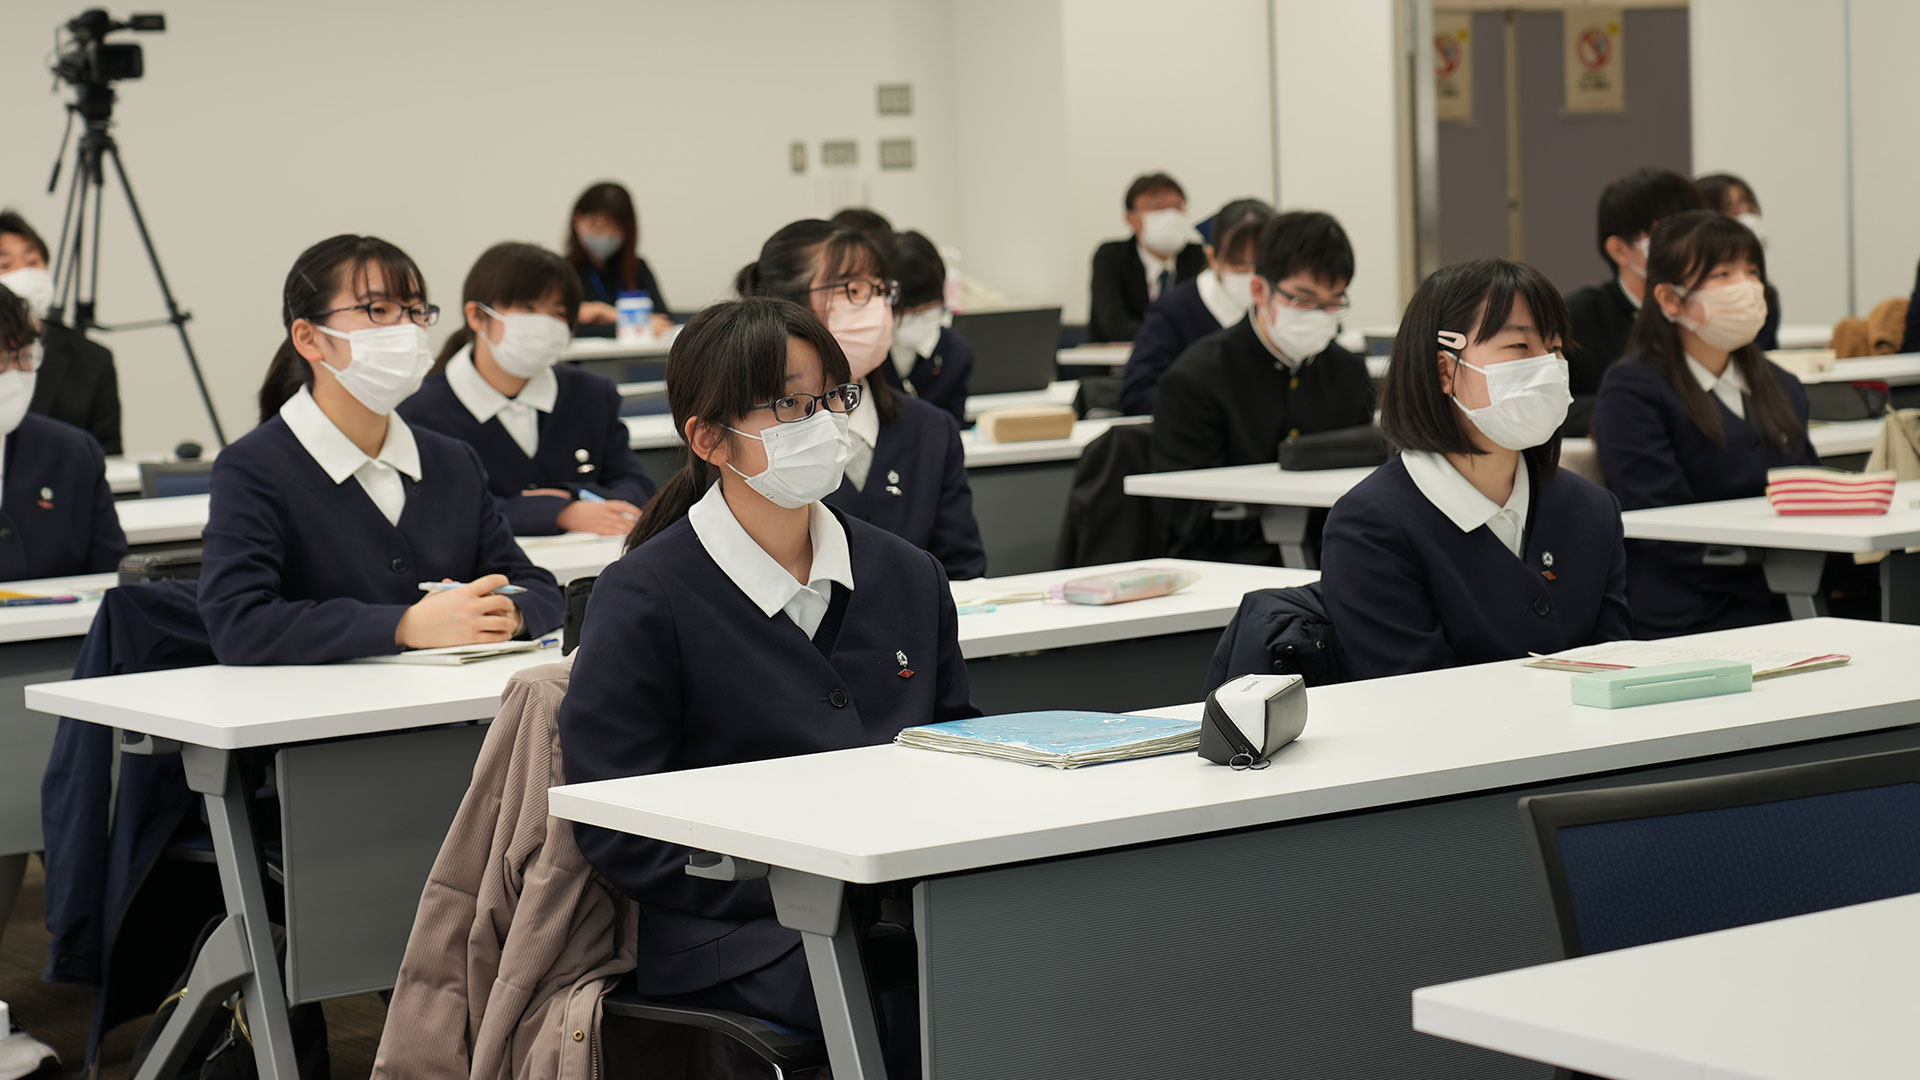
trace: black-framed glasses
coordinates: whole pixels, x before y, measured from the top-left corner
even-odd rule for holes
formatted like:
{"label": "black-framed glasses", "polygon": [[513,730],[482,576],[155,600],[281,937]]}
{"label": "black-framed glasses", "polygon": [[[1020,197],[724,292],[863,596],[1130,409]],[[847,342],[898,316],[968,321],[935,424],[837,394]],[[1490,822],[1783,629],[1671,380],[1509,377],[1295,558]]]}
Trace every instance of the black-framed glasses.
{"label": "black-framed glasses", "polygon": [[316,312],[304,317],[311,321],[334,314],[357,310],[364,311],[374,324],[380,326],[397,325],[407,318],[421,327],[431,327],[437,323],[441,310],[436,304],[406,305],[394,300],[378,299],[361,304]]}
{"label": "black-framed glasses", "polygon": [[855,279],[844,282],[812,288],[812,292],[842,292],[853,307],[863,307],[877,296],[883,296],[889,306],[897,306],[900,296],[900,283],[894,280],[880,281],[873,279]]}
{"label": "black-framed glasses", "polygon": [[37,370],[40,365],[43,347],[39,341],[33,341],[14,350],[0,349],[0,373],[9,372],[32,372]]}
{"label": "black-framed glasses", "polygon": [[857,384],[849,383],[831,389],[820,395],[802,394],[790,395],[752,407],[752,411],[771,409],[779,423],[795,423],[810,418],[823,403],[829,412],[845,414],[857,408],[861,400],[861,389]]}
{"label": "black-framed glasses", "polygon": [[1322,302],[1309,297],[1297,296],[1282,289],[1276,284],[1272,286],[1273,294],[1288,306],[1297,310],[1307,311],[1320,310],[1339,317],[1347,314],[1351,306],[1349,298],[1344,294],[1329,302]]}

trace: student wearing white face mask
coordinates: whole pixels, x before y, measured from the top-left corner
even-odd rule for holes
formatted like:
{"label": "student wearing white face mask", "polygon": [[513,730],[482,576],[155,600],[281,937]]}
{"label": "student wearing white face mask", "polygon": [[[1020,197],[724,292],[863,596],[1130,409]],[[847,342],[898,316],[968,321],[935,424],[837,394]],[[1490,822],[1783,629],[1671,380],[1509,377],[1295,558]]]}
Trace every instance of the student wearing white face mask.
{"label": "student wearing white face mask", "polygon": [[[225,664],[311,664],[432,647],[502,641],[552,630],[561,622],[561,596],[552,576],[526,559],[491,495],[478,454],[467,444],[427,430],[414,430],[392,413],[420,384],[432,364],[426,329],[438,319],[415,263],[398,248],[379,238],[343,234],[314,245],[299,257],[284,284],[281,315],[288,330],[260,393],[261,424],[221,453],[214,463],[198,605],[217,658]],[[459,584],[444,591],[422,591],[423,582]],[[511,584],[523,590],[509,597],[495,591]]]}
{"label": "student wearing white face mask", "polygon": [[892,234],[888,248],[889,260],[902,295],[896,308],[890,362],[880,368],[887,382],[897,389],[946,410],[963,426],[967,423],[965,412],[975,354],[970,344],[950,326],[945,299],[947,268],[934,243],[919,232]]}
{"label": "student wearing white face mask", "polygon": [[[1245,318],[1192,344],[1158,381],[1153,408],[1152,461],[1155,472],[1277,462],[1280,442],[1289,436],[1369,424],[1374,398],[1364,361],[1334,343],[1354,269],[1353,250],[1343,229],[1329,214],[1302,211],[1281,214],[1262,225],[1254,246],[1251,305]],[[1241,507],[1202,503],[1174,503],[1167,509],[1171,554],[1188,558],[1253,563],[1272,563],[1279,553],[1262,535],[1258,517]]]}
{"label": "student wearing white face mask", "polygon": [[1173,178],[1161,172],[1138,176],[1126,190],[1124,218],[1133,236],[1101,244],[1092,259],[1088,335],[1093,342],[1133,341],[1150,304],[1172,288],[1196,277],[1206,268],[1206,257],[1188,218],[1185,192]]}
{"label": "student wearing white face mask", "polygon": [[[1695,183],[1709,209],[1715,209],[1743,224],[1766,246],[1766,236],[1760,205],[1751,185],[1738,176],[1728,173],[1713,173],[1696,178]],[[1755,341],[1764,352],[1779,348],[1778,332],[1781,322],[1781,305],[1778,290],[1770,281],[1765,288],[1766,318]]]}
{"label": "student wearing white face mask", "polygon": [[1122,410],[1131,415],[1151,415],[1156,384],[1169,366],[1195,341],[1243,319],[1251,304],[1255,245],[1261,227],[1274,216],[1273,208],[1263,201],[1249,198],[1228,202],[1213,219],[1212,242],[1204,247],[1208,268],[1191,281],[1173,287],[1149,305],[1123,373],[1120,400]]}
{"label": "student wearing white face mask", "polygon": [[958,424],[949,413],[925,401],[897,393],[884,377],[873,377],[890,359],[895,310],[900,294],[885,251],[866,233],[815,218],[791,223],[768,239],[757,260],[740,270],[734,282],[740,296],[771,296],[806,305],[835,336],[868,405],[848,416],[849,459],[844,484],[826,500],[832,507],[894,533],[938,558],[951,579],[962,580],[986,576],[986,558],[972,504]]}
{"label": "student wearing white face mask", "polygon": [[[1753,341],[1764,319],[1765,260],[1758,240],[1744,225],[1711,210],[1674,215],[1654,231],[1647,278],[1651,302],[1640,311],[1628,356],[1610,370],[1599,394],[1594,427],[1598,456],[1610,486],[1626,510],[1761,496],[1769,468],[1819,464],[1808,437],[1809,403],[1799,379],[1769,361]],[[1785,619],[1785,604],[1769,590],[1761,566],[1712,564],[1702,546],[1633,540],[1629,545],[1629,589],[1636,637],[1662,637]]]}
{"label": "student wearing white face mask", "polygon": [[620,394],[611,379],[559,362],[569,342],[581,295],[577,278],[562,257],[531,244],[503,242],[483,252],[467,276],[463,291],[464,326],[443,345],[437,370],[398,410],[407,422],[466,442],[478,451],[491,488],[516,535],[543,535],[570,531],[625,536],[655,489],[630,447],[630,435],[620,416]]}
{"label": "student wearing white face mask", "polygon": [[1321,585],[1343,672],[1351,678],[1370,678],[1508,659],[1627,637],[1626,570],[1619,506],[1607,491],[1559,468],[1559,430],[1571,401],[1567,363],[1559,353],[1569,324],[1564,302],[1544,276],[1525,264],[1481,259],[1441,269],[1421,285],[1409,305],[1397,333],[1382,399],[1381,430],[1401,452],[1336,503],[1324,530]]}
{"label": "student wearing white face mask", "polygon": [[48,267],[48,249],[43,239],[17,212],[0,209],[0,283],[27,302],[39,332],[43,354],[31,408],[33,412],[69,423],[91,433],[109,456],[122,453],[121,412],[113,354],[106,347],[47,317],[55,296],[55,284]]}
{"label": "student wearing white face mask", "polygon": [[601,181],[585,189],[574,205],[565,242],[566,257],[579,276],[583,294],[578,321],[608,335],[617,319],[617,304],[622,293],[648,293],[653,304],[652,331],[663,335],[675,325],[658,281],[646,259],[639,254],[639,218],[631,195],[622,184]]}

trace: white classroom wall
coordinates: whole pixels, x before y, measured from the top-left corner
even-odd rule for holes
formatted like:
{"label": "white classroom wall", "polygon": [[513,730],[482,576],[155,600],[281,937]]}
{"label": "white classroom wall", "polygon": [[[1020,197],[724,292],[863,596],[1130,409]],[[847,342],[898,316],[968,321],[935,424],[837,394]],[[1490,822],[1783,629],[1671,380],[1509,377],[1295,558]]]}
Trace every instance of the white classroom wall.
{"label": "white classroom wall", "polygon": [[1916,262],[1920,260],[1920,194],[1916,193],[1915,177],[1920,174],[1920,155],[1911,136],[1913,103],[1920,98],[1920,69],[1912,53],[1920,39],[1920,5],[1910,0],[1850,0],[1851,55],[1850,78],[1853,112],[1853,180],[1858,314],[1864,315],[1886,297],[1909,295],[1915,284]]}

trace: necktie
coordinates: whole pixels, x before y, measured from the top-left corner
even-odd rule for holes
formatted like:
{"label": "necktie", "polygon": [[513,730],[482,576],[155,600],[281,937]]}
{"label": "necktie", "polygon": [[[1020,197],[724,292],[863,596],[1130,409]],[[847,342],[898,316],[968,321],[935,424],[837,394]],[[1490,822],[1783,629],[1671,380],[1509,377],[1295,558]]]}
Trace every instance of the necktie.
{"label": "necktie", "polygon": [[1163,269],[1159,274],[1156,280],[1154,291],[1154,298],[1157,298],[1165,292],[1169,282],[1169,272]]}

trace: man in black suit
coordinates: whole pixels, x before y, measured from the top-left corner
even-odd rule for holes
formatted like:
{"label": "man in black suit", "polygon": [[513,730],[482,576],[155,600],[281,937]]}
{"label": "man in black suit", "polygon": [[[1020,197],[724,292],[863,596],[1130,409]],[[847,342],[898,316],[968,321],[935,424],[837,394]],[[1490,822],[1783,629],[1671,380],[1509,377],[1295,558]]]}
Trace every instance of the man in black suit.
{"label": "man in black suit", "polygon": [[1185,192],[1175,180],[1162,172],[1137,177],[1126,191],[1125,218],[1133,237],[1104,243],[1095,252],[1092,264],[1089,339],[1096,342],[1132,341],[1150,303],[1169,288],[1198,276],[1207,267],[1204,246],[1196,241],[1187,217]]}
{"label": "man in black suit", "polygon": [[29,410],[72,424],[94,435],[109,456],[122,453],[121,414],[112,352],[73,329],[44,319],[53,298],[54,284],[47,271],[48,249],[41,237],[18,213],[0,210],[0,284],[26,299],[42,332],[43,355]]}

